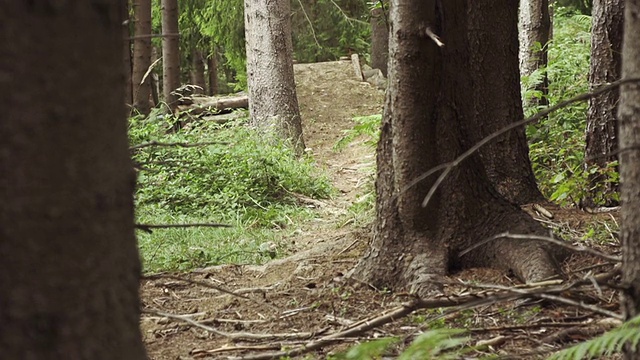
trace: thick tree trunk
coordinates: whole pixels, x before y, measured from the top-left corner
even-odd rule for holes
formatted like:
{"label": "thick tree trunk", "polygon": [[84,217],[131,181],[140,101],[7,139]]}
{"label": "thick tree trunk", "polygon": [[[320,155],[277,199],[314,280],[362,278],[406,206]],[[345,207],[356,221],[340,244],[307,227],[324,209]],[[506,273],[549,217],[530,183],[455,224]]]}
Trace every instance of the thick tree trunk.
{"label": "thick tree trunk", "polygon": [[[593,0],[591,51],[591,62],[589,78],[591,90],[606,84],[620,79],[621,65],[621,52],[623,32],[624,0]],[[618,91],[610,91],[590,99],[587,115],[586,142],[585,157],[587,166],[596,166],[603,169],[610,163],[617,160],[617,156],[611,154],[617,150],[618,140],[618,126],[616,116],[619,95]],[[610,197],[618,191],[618,183],[607,181],[601,174],[596,174],[590,178],[591,185],[589,198],[582,199],[583,206],[592,207],[600,205],[611,206],[618,204]]]}
{"label": "thick tree trunk", "polygon": [[293,54],[291,34],[290,11],[290,4],[288,0],[275,0],[266,2],[262,0],[245,0],[245,19],[247,62],[247,70],[251,119],[252,123],[266,133],[272,133],[290,142],[298,154],[302,154],[305,148],[303,139],[300,112],[296,92],[293,69]]}
{"label": "thick tree trunk", "polygon": [[125,109],[122,105],[124,90],[122,58],[122,15],[119,1],[96,0],[59,2],[25,1],[4,2],[0,15],[0,35],[1,103],[6,121],[0,121],[0,242],[0,320],[0,356],[4,359],[146,359],[139,326],[139,297],[138,292],[140,267],[133,223],[133,192],[135,180],[129,155]]}
{"label": "thick tree trunk", "polygon": [[387,76],[387,68],[389,44],[388,4],[385,0],[384,3],[384,8],[379,8],[371,10],[371,16],[370,20],[371,26],[371,66],[375,69],[380,69],[385,77]]}
{"label": "thick tree trunk", "polygon": [[149,98],[151,90],[151,76],[144,77],[148,70],[151,64],[151,0],[136,0],[134,4],[135,26],[134,55],[133,82],[134,90],[134,109],[140,113],[146,115],[150,114],[150,103]]}
{"label": "thick tree trunk", "polygon": [[218,80],[217,57],[217,53],[214,49],[207,59],[207,66],[208,88],[208,95],[215,95],[219,93],[218,86]]}
{"label": "thick tree trunk", "polygon": [[[517,3],[510,0],[486,1],[465,0],[429,1],[417,0],[407,1],[393,0],[391,6],[391,28],[389,82],[380,142],[377,155],[378,168],[376,188],[378,194],[376,228],[370,249],[352,274],[378,286],[393,288],[410,287],[422,296],[434,289],[432,281],[454,269],[475,266],[498,267],[512,271],[523,281],[535,281],[558,274],[557,263],[547,245],[531,240],[515,240],[502,238],[484,243],[472,250],[464,252],[481,241],[505,231],[521,234],[548,234],[541,226],[495,191],[477,153],[453,170],[426,208],[420,202],[436,180],[432,177],[406,189],[414,180],[435,166],[450,161],[472,145],[488,119],[478,116],[477,79],[473,72],[486,65],[473,65],[479,55],[472,52],[481,50],[484,55],[496,51],[504,56],[498,63],[514,74],[504,75],[517,85],[517,48],[511,41],[497,49],[495,35],[478,36],[479,28],[484,34],[489,27],[480,27],[483,16],[497,24],[490,32],[516,31]],[[505,115],[517,116],[514,105],[520,102],[519,92],[486,87],[484,102],[493,106],[487,109],[497,115],[502,107]],[[439,48],[424,32],[424,24],[441,37],[446,46]],[[503,151],[514,151],[503,143]]]}
{"label": "thick tree trunk", "polygon": [[125,72],[124,71],[125,79],[124,98],[126,106],[130,106],[133,100],[132,95],[132,65],[130,33],[129,3],[128,1],[121,1],[121,8],[123,20],[121,25],[122,27],[123,61]]}
{"label": "thick tree trunk", "polygon": [[162,41],[163,67],[163,92],[166,104],[173,111],[177,105],[178,96],[174,92],[180,85],[180,64],[178,16],[179,16],[177,0],[162,0],[162,32],[163,36]]}
{"label": "thick tree trunk", "polygon": [[[476,141],[512,123],[523,119],[523,113],[520,92],[520,75],[517,60],[518,49],[517,4],[502,5],[497,1],[482,5],[483,11],[471,12],[468,18],[469,25],[468,42],[470,78],[473,91],[470,95],[475,109],[473,116],[474,120],[470,126],[463,125],[471,139]],[[490,180],[501,195],[515,204],[523,204],[544,201],[544,197],[538,189],[529,158],[529,151],[524,128],[520,127],[500,137],[480,151],[482,160]]]}
{"label": "thick tree trunk", "polygon": [[[621,238],[623,250],[623,272],[622,281],[625,286],[624,295],[624,309],[626,318],[628,319],[640,314],[640,84],[635,83],[622,86],[620,93],[620,101],[618,116],[620,123],[620,149],[625,150],[620,153],[620,180],[622,209],[621,214]],[[625,2],[624,39],[622,57],[622,78],[640,78],[640,0],[628,0]],[[627,349],[627,359],[640,359],[640,349]]]}
{"label": "thick tree trunk", "polygon": [[[550,12],[548,0],[521,0],[520,4],[518,29],[520,46],[519,51],[520,76],[529,76],[535,71],[547,65],[547,44],[550,39],[551,23]],[[526,99],[527,104],[534,106],[537,105],[547,105],[549,101],[544,97],[537,99]],[[548,79],[545,73],[542,83],[536,88],[544,95],[548,94]]]}
{"label": "thick tree trunk", "polygon": [[193,92],[196,94],[203,94],[206,92],[205,69],[203,59],[202,52],[196,49],[192,49],[192,66],[190,74],[191,80],[191,84],[200,87]]}

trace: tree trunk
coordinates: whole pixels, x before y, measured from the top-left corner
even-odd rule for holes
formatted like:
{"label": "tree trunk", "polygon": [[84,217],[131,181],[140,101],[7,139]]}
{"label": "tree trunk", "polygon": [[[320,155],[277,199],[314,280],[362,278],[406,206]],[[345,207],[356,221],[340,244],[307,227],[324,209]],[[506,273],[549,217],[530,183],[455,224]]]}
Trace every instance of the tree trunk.
{"label": "tree trunk", "polygon": [[217,57],[217,53],[214,49],[207,59],[207,65],[208,87],[208,94],[211,96],[218,94],[219,90],[218,89],[218,80]]}
{"label": "tree trunk", "polygon": [[[621,63],[621,52],[623,32],[624,0],[593,0],[591,51],[591,62],[589,78],[591,90],[603,85],[620,79]],[[587,167],[595,166],[603,170],[610,163],[617,160],[617,156],[611,154],[617,150],[618,136],[618,126],[616,118],[616,112],[619,99],[619,91],[610,91],[590,99],[587,115],[586,141],[585,158]],[[611,206],[617,205],[616,201],[610,196],[618,192],[618,184],[607,180],[606,176],[597,173],[590,177],[591,185],[588,198],[582,200],[583,206],[592,207],[600,205]]]}
{"label": "tree trunk", "polygon": [[144,76],[147,72],[151,64],[151,0],[135,0],[134,5],[135,26],[134,55],[133,83],[134,85],[134,109],[144,115],[150,114],[150,103],[149,98],[151,90],[151,78],[150,74],[145,80]]}
{"label": "tree trunk", "polygon": [[252,123],[266,133],[272,133],[290,142],[297,154],[302,154],[305,148],[303,139],[300,112],[296,92],[293,69],[293,55],[291,34],[290,11],[290,4],[288,0],[275,0],[266,2],[262,0],[245,0],[245,20],[247,63],[247,70],[251,119]]}
{"label": "tree trunk", "polygon": [[[497,267],[513,271],[522,281],[536,281],[558,274],[555,256],[562,257],[562,250],[555,254],[549,250],[549,245],[532,240],[517,240],[501,238],[483,243],[479,242],[506,231],[521,234],[549,234],[539,224],[496,192],[487,175],[479,154],[475,154],[453,170],[425,208],[420,203],[435,181],[433,176],[407,189],[408,185],[431,168],[451,160],[473,145],[483,126],[495,126],[489,116],[477,114],[482,94],[489,111],[495,114],[501,109],[514,120],[517,113],[514,109],[520,102],[519,91],[508,91],[518,85],[517,49],[513,41],[503,44],[496,43],[498,38],[509,39],[509,31],[516,36],[517,3],[510,0],[489,1],[461,0],[434,1],[413,0],[409,1],[393,0],[391,6],[391,27],[389,83],[377,156],[378,170],[376,184],[377,196],[375,233],[370,250],[352,273],[377,286],[396,288],[410,287],[421,296],[434,290],[433,280],[454,269],[479,266]],[[486,87],[486,91],[478,93],[478,77],[473,73],[489,64],[472,65],[480,56],[479,50],[485,55],[495,52],[503,56],[498,62],[509,74],[497,81],[505,84],[507,78],[514,83],[507,89]],[[431,31],[441,36],[445,46],[440,48],[425,33],[423,24],[429,24]],[[483,17],[495,25],[487,35],[488,24],[482,24]],[[506,147],[502,151],[507,152],[515,149]]]}
{"label": "tree trunk", "polygon": [[202,52],[196,49],[192,49],[192,66],[190,74],[191,76],[191,84],[199,87],[199,89],[195,89],[194,92],[196,94],[204,94],[206,90],[205,72],[205,68],[202,55]]}
{"label": "tree trunk", "polygon": [[[629,319],[640,314],[640,86],[637,82],[622,86],[620,93],[620,103],[618,111],[618,116],[620,123],[620,149],[625,150],[620,153],[620,186],[622,207],[621,214],[621,237],[623,253],[622,281],[626,288],[623,292],[625,317]],[[640,22],[640,0],[626,0],[625,5],[624,36],[622,59],[622,78],[640,78]],[[640,351],[636,348],[627,350],[626,359],[640,359]]]}
{"label": "tree trunk", "polygon": [[139,297],[138,293],[140,266],[134,231],[133,194],[135,180],[129,155],[125,109],[122,105],[124,94],[122,22],[121,1],[96,0],[59,2],[27,1],[5,2],[0,13],[2,53],[0,64],[2,83],[0,101],[7,121],[0,121],[0,241],[0,320],[0,347],[3,359],[147,359],[139,327]]}
{"label": "tree trunk", "polygon": [[[520,2],[518,30],[520,47],[519,49],[520,71],[520,76],[529,76],[537,70],[547,65],[547,44],[550,39],[551,21],[548,0],[521,0]],[[533,106],[542,105],[549,105],[545,96],[539,99],[525,99],[527,105]],[[536,89],[544,95],[548,95],[548,78],[545,72],[542,82]]]}
{"label": "tree trunk", "polygon": [[371,66],[375,69],[380,69],[385,77],[387,76],[387,68],[389,44],[389,36],[388,11],[388,4],[385,0],[383,3],[383,8],[377,8],[372,10],[370,19],[371,25]]}
{"label": "tree trunk", "polygon": [[163,90],[165,101],[168,107],[173,111],[177,105],[178,96],[174,92],[180,85],[180,64],[178,16],[179,17],[177,0],[161,0],[162,4],[162,43],[163,65]]}
{"label": "tree trunk", "polygon": [[[482,12],[471,12],[468,18],[469,25],[468,42],[470,78],[473,91],[470,95],[475,109],[473,126],[465,126],[472,140],[476,141],[524,118],[520,92],[520,76],[517,59],[518,50],[517,7],[510,5],[506,8],[493,4],[485,4]],[[499,193],[514,204],[524,204],[544,201],[544,197],[538,189],[529,158],[529,150],[524,127],[520,127],[498,138],[479,152],[490,180]],[[495,20],[503,17],[503,21]],[[515,57],[517,61],[510,61]]]}
{"label": "tree trunk", "polygon": [[133,102],[132,93],[132,66],[130,32],[129,3],[128,1],[120,1],[123,21],[121,25],[122,26],[123,62],[125,70],[125,86],[124,93],[125,103],[128,107]]}

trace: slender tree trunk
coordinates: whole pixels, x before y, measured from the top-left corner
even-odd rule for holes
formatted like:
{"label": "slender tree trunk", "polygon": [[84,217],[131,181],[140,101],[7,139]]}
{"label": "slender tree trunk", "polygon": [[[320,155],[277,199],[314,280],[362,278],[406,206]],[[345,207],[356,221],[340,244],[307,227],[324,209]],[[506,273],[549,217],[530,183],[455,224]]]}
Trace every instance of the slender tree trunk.
{"label": "slender tree trunk", "polygon": [[180,85],[180,64],[178,16],[179,16],[177,0],[162,0],[162,32],[163,36],[162,41],[163,67],[163,90],[165,101],[170,109],[173,111],[177,105],[178,96],[174,92]]}
{"label": "slender tree trunk", "polygon": [[[519,53],[520,65],[519,67],[521,76],[529,76],[537,70],[547,65],[547,44],[550,39],[551,23],[550,12],[548,0],[521,0],[519,12],[519,40],[520,44]],[[548,105],[548,100],[544,97],[537,99],[525,99],[526,104],[530,106],[543,105]],[[546,72],[543,77],[542,82],[537,88],[543,95],[548,95],[548,80]]]}
{"label": "slender tree trunk", "polygon": [[305,148],[303,139],[300,112],[296,92],[293,69],[293,54],[291,34],[290,11],[290,4],[288,0],[274,0],[266,2],[262,0],[245,0],[245,16],[247,68],[251,122],[266,133],[272,133],[290,142],[298,154],[302,154]]}
{"label": "slender tree trunk", "polygon": [[199,87],[201,89],[197,89],[193,92],[196,94],[201,94],[205,93],[206,89],[205,72],[205,68],[203,60],[202,52],[196,49],[192,49],[192,68],[190,73],[191,77],[191,84]]}
{"label": "slender tree trunk", "polygon": [[125,71],[125,89],[124,94],[125,100],[125,104],[129,105],[133,103],[132,90],[132,68],[131,45],[130,37],[131,37],[130,29],[129,6],[129,1],[121,1],[121,7],[123,22],[122,20],[123,53],[123,60]]}
{"label": "slender tree trunk", "polygon": [[[434,289],[434,280],[455,269],[480,266],[497,267],[511,271],[524,281],[534,281],[558,274],[557,260],[565,254],[557,248],[550,251],[549,245],[532,240],[499,239],[484,241],[504,231],[520,234],[547,234],[546,230],[517,207],[506,200],[495,190],[483,166],[485,155],[493,155],[494,151],[474,155],[453,170],[426,207],[421,206],[422,200],[436,180],[432,176],[410,187],[415,180],[433,167],[450,161],[474,144],[483,126],[496,126],[496,119],[478,115],[480,99],[475,72],[480,68],[489,67],[488,63],[474,65],[482,53],[496,52],[503,55],[499,62],[508,74],[495,81],[502,84],[513,82],[508,89],[491,88],[488,84],[483,94],[489,113],[516,116],[520,100],[519,92],[508,90],[518,85],[517,48],[510,36],[516,36],[517,3],[510,0],[485,0],[409,1],[393,0],[391,4],[391,27],[389,81],[383,121],[377,155],[378,170],[376,184],[377,197],[375,234],[369,251],[355,269],[353,275],[373,284],[394,289],[407,287],[421,295],[429,295]],[[441,36],[445,46],[440,48],[425,33],[423,24],[429,24],[430,30]],[[504,152],[516,150],[503,140]],[[489,27],[489,20],[496,26]]]}
{"label": "slender tree trunk", "polygon": [[[620,104],[618,110],[618,115],[620,123],[620,140],[619,147],[623,150],[620,154],[620,180],[622,209],[621,214],[621,237],[623,252],[623,272],[622,281],[625,286],[623,303],[625,316],[628,319],[640,314],[640,86],[637,82],[622,86],[620,93]],[[622,78],[640,78],[640,0],[627,0],[625,4],[624,37],[622,57]],[[640,350],[627,348],[626,359],[640,359]]]}
{"label": "slender tree trunk", "polygon": [[207,59],[207,66],[208,88],[208,95],[215,95],[219,93],[218,84],[218,80],[217,57],[217,53],[214,49]]}
{"label": "slender tree trunk", "polygon": [[5,1],[0,16],[0,66],[2,83],[0,101],[7,121],[0,121],[0,243],[0,320],[0,356],[4,359],[147,359],[139,327],[139,297],[138,293],[140,266],[134,231],[133,194],[135,180],[129,155],[125,108],[121,105],[124,94],[122,22],[121,1]]}
{"label": "slender tree trunk", "polygon": [[[591,90],[603,85],[620,79],[621,65],[621,51],[623,34],[624,0],[593,0],[591,51],[591,62],[589,78]],[[587,167],[595,166],[603,170],[610,163],[617,160],[617,156],[611,154],[617,150],[618,140],[618,126],[616,116],[616,112],[619,100],[619,91],[611,91],[590,99],[587,115],[586,142],[585,157]],[[618,204],[611,196],[618,192],[618,184],[607,180],[606,176],[596,173],[590,177],[590,192],[587,198],[582,200],[582,206],[591,207],[600,205],[611,206]]]}
{"label": "slender tree trunk", "polygon": [[372,32],[371,33],[371,66],[375,69],[380,69],[385,77],[387,76],[387,68],[389,45],[389,35],[388,12],[388,8],[389,4],[385,1],[382,2],[384,8],[377,8],[372,10],[370,19]]}
{"label": "slender tree trunk", "polygon": [[133,82],[134,88],[134,108],[142,114],[148,115],[150,111],[150,105],[149,98],[151,90],[151,76],[144,77],[148,70],[151,64],[151,0],[135,0],[134,5],[135,25],[134,56]]}

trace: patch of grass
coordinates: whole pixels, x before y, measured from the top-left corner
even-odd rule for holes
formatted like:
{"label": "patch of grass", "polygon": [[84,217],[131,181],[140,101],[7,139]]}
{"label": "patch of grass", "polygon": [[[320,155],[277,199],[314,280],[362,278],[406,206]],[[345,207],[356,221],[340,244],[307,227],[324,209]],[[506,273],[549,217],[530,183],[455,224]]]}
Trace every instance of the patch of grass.
{"label": "patch of grass", "polygon": [[241,122],[222,125],[204,122],[191,122],[176,134],[169,131],[175,119],[154,115],[146,119],[132,117],[129,130],[131,145],[155,141],[166,143],[213,143],[194,147],[166,146],[149,146],[133,150],[133,158],[139,169],[136,196],[136,214],[138,223],[163,224],[215,222],[229,224],[232,228],[197,228],[156,230],[150,234],[139,232],[139,241],[146,271],[187,270],[197,267],[227,263],[261,263],[281,253],[281,239],[298,222],[311,216],[311,211],[298,203],[294,194],[315,198],[328,198],[335,192],[328,179],[310,158],[297,159],[286,144],[273,140],[266,140]]}

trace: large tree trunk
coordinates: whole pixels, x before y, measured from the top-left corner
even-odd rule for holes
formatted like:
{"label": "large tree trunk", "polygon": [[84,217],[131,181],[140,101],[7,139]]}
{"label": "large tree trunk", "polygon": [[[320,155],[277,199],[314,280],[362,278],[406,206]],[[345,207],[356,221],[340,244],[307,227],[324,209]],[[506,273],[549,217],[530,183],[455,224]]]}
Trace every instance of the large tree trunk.
{"label": "large tree trunk", "polygon": [[178,96],[174,92],[180,85],[180,70],[179,33],[178,20],[179,15],[177,0],[162,0],[162,35],[163,77],[163,92],[166,104],[173,111],[177,105]]}
{"label": "large tree trunk", "polygon": [[151,90],[151,76],[144,77],[148,70],[151,64],[151,0],[135,0],[133,5],[134,9],[135,23],[134,58],[133,79],[134,109],[147,116],[150,112],[150,103],[149,98]]}
{"label": "large tree trunk", "polygon": [[383,8],[377,8],[372,10],[370,19],[371,27],[371,66],[375,69],[380,69],[385,77],[387,76],[387,71],[389,34],[388,13],[388,5],[387,1],[383,1],[382,4]]}
{"label": "large tree trunk", "polygon": [[[471,126],[465,126],[472,140],[476,141],[515,122],[523,119],[523,113],[520,92],[520,74],[517,60],[518,52],[517,6],[510,5],[504,8],[496,3],[482,5],[483,11],[471,11],[468,18],[468,50],[470,58],[468,62],[470,81],[473,91],[469,94],[474,106],[474,121]],[[544,201],[544,197],[538,189],[529,158],[529,151],[524,126],[500,137],[480,151],[481,157],[490,181],[501,195],[515,204],[523,204]]]}
{"label": "large tree trunk", "polygon": [[[519,51],[520,76],[529,76],[537,70],[547,65],[547,44],[550,39],[551,21],[548,0],[521,0],[520,4],[518,29],[520,46]],[[534,106],[539,105],[547,105],[549,101],[544,97],[537,99],[526,99],[528,105]],[[544,95],[548,94],[548,79],[545,72],[542,82],[537,88]]]}
{"label": "large tree trunk", "polygon": [[[489,67],[488,63],[473,65],[480,55],[497,52],[503,56],[497,63],[512,74],[503,76],[518,85],[517,49],[506,32],[516,35],[517,3],[510,0],[488,0],[406,1],[394,0],[391,5],[391,28],[389,82],[381,135],[377,155],[378,169],[376,187],[378,197],[376,227],[370,250],[354,270],[355,275],[378,286],[394,288],[410,287],[423,296],[433,290],[432,280],[454,269],[476,266],[498,267],[512,271],[523,281],[535,281],[558,274],[557,263],[547,245],[531,240],[500,239],[489,241],[466,253],[461,252],[496,234],[506,231],[522,234],[548,234],[541,226],[494,190],[477,153],[452,171],[427,207],[420,206],[423,198],[435,181],[433,176],[408,189],[407,185],[433,167],[452,160],[472,145],[484,126],[496,126],[490,116],[478,114],[480,95],[484,95],[485,108],[492,113],[517,117],[514,105],[520,102],[519,92],[487,86],[485,91],[476,95],[478,67]],[[425,34],[423,24],[430,26],[430,30],[440,35],[445,46],[441,49]],[[489,29],[482,17],[496,24],[489,32],[499,34],[479,36],[476,32],[486,33]],[[503,38],[508,44],[499,44],[494,36]],[[516,150],[502,143],[504,152]]]}
{"label": "large tree trunk", "polygon": [[[623,250],[623,272],[622,281],[625,286],[624,295],[624,309],[626,318],[629,319],[640,314],[640,84],[635,83],[622,86],[620,93],[620,102],[618,115],[620,123],[620,149],[624,151],[620,152],[620,173],[622,209],[621,214],[621,238]],[[640,0],[627,0],[625,3],[624,38],[622,58],[622,77],[626,79],[633,78],[640,78]],[[627,359],[640,359],[640,351],[636,348],[628,350]]]}
{"label": "large tree trunk", "polygon": [[274,0],[266,2],[262,0],[245,0],[245,20],[247,63],[247,70],[251,119],[252,123],[266,133],[272,133],[290,142],[298,154],[303,153],[304,145],[299,107],[296,92],[293,69],[293,57],[290,16],[290,4],[288,0]]}
{"label": "large tree trunk", "polygon": [[[591,90],[606,84],[620,79],[621,63],[621,51],[623,32],[624,0],[593,0],[591,51],[591,62],[589,78]],[[586,143],[585,156],[587,166],[596,166],[604,170],[610,163],[617,160],[617,156],[613,155],[618,146],[618,128],[616,113],[619,97],[618,91],[610,91],[590,99],[587,115]],[[588,198],[582,200],[583,205],[589,207],[600,205],[610,206],[617,205],[611,196],[618,191],[618,184],[610,181],[600,174],[596,174],[590,178],[591,185]]]}
{"label": "large tree trunk", "polygon": [[135,180],[129,155],[125,109],[122,105],[124,91],[121,1],[96,0],[59,2],[27,1],[4,2],[0,16],[2,49],[0,59],[2,90],[0,101],[6,121],[0,121],[0,262],[0,346],[2,359],[146,359],[139,326],[139,297],[138,292],[140,267],[133,223],[133,192]]}

